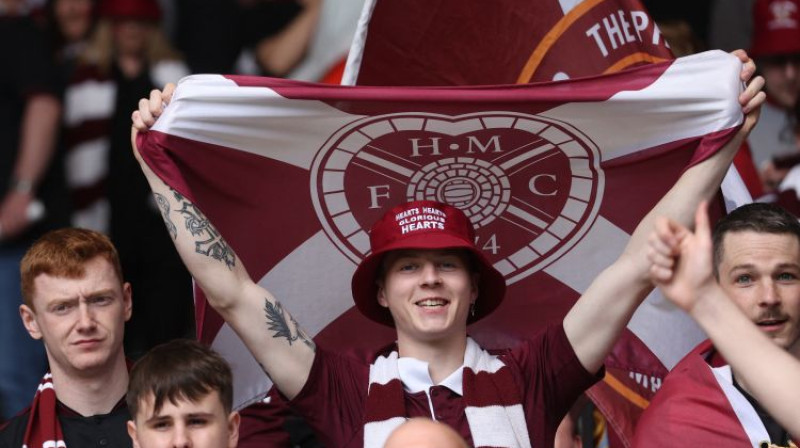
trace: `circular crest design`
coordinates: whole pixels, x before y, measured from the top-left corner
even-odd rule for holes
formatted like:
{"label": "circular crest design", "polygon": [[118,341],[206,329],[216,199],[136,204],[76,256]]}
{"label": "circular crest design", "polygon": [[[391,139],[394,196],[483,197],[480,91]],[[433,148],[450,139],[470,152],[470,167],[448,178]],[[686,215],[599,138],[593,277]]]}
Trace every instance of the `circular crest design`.
{"label": "circular crest design", "polygon": [[327,236],[355,264],[369,254],[369,228],[390,208],[405,201],[425,199],[444,202],[462,209],[474,224],[477,235],[476,242],[510,284],[535,272],[559,258],[580,239],[594,220],[602,197],[604,179],[595,145],[571,126],[538,116],[509,112],[485,112],[454,117],[437,114],[415,112],[366,117],[344,127],[331,136],[314,160],[311,172],[311,194],[315,209]]}

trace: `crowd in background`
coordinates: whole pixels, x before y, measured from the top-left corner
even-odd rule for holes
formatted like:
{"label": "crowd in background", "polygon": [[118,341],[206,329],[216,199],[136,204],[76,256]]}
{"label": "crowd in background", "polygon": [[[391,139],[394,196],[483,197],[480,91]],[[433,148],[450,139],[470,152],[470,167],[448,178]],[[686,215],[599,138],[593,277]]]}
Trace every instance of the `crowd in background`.
{"label": "crowd in background", "polygon": [[[0,79],[0,197],[0,354],[0,422],[26,406],[46,366],[43,346],[29,337],[18,319],[20,259],[33,240],[47,230],[68,226],[84,227],[107,233],[118,248],[126,280],[131,283],[137,298],[132,320],[126,325],[125,353],[134,360],[157,344],[177,337],[194,337],[191,280],[164,230],[158,207],[130,150],[130,113],[150,91],[192,73],[221,73],[277,76],[322,82],[339,82],[362,0],[0,0],[0,55],[4,66]],[[773,193],[800,158],[798,119],[800,104],[800,41],[787,41],[783,53],[764,51],[757,64],[767,80],[768,105],[742,156],[752,171],[748,185],[755,196]],[[679,56],[710,48],[754,50],[779,44],[758,39],[771,11],[753,11],[753,0],[727,0],[692,2],[658,2],[645,1]]]}
{"label": "crowd in background", "polygon": [[72,225],[108,233],[118,248],[126,278],[137,292],[137,308],[126,329],[126,353],[134,360],[159,342],[194,335],[191,280],[169,240],[153,197],[130,150],[130,113],[151,90],[195,72],[285,76],[312,81],[339,82],[361,1],[329,2],[325,7],[320,0],[277,1],[183,0],[51,0],[47,1],[1,0],[0,5],[0,51],[8,68],[2,78],[0,105],[4,126],[0,166],[0,299],[0,346],[6,360],[0,368],[0,416],[7,418],[26,406],[46,366],[43,348],[26,334],[18,319],[19,285],[19,259],[35,238],[51,229]]}

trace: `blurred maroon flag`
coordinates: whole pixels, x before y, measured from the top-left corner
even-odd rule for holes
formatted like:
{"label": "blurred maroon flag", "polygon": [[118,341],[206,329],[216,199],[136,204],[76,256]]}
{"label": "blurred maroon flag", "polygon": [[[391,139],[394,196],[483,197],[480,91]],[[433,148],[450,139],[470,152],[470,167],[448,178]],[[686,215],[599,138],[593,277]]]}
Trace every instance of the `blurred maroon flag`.
{"label": "blurred maroon flag", "polygon": [[639,64],[673,59],[668,46],[655,24],[638,0],[541,0],[531,1],[509,0],[477,1],[452,0],[390,1],[367,1],[351,54],[346,79],[348,84],[369,85],[468,85],[525,83],[566,79],[614,72]]}

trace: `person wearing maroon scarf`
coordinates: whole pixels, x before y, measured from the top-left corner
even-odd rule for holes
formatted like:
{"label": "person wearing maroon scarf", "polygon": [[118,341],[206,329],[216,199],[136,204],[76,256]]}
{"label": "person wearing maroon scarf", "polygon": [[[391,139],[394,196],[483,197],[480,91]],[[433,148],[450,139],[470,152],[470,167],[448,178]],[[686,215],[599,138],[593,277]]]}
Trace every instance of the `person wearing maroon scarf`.
{"label": "person wearing maroon scarf", "polygon": [[131,286],[123,280],[117,251],[107,237],[94,231],[70,228],[52,231],[38,239],[24,256],[21,265],[23,304],[19,307],[22,320],[31,337],[43,341],[50,369],[43,379],[29,408],[10,420],[0,432],[0,446],[18,448],[24,445],[30,448],[53,446],[81,447],[86,446],[131,447],[131,442],[125,429],[129,416],[124,400],[128,385],[128,369],[122,343],[125,322],[132,316]]}
{"label": "person wearing maroon scarf", "polygon": [[[241,261],[195,204],[165,184],[142,160],[136,148],[136,133],[149,129],[171,98],[174,85],[152,93],[133,114],[133,148],[163,213],[163,217],[181,257],[212,306],[230,324],[293,407],[317,430],[327,447],[382,447],[390,433],[409,417],[427,416],[450,425],[472,446],[517,447],[552,447],[556,428],[574,400],[602,374],[602,363],[635,310],[652,288],[646,263],[646,239],[656,215],[667,214],[688,224],[698,201],[713,196],[736,150],[757,121],[763,79],[756,77],[739,99],[747,116],[741,130],[716,154],[689,169],[637,228],[621,257],[598,276],[560,324],[552,325],[539,335],[499,354],[489,353],[467,336],[467,325],[493,312],[502,303],[506,281],[475,244],[474,228],[462,210],[439,202],[419,200],[392,207],[370,230],[370,254],[362,260],[351,279],[355,305],[366,318],[396,328],[397,344],[367,362],[319,348],[273,295],[251,279]],[[743,53],[738,53],[744,64],[741,80],[749,82],[754,66]],[[196,243],[214,235],[210,250]]]}

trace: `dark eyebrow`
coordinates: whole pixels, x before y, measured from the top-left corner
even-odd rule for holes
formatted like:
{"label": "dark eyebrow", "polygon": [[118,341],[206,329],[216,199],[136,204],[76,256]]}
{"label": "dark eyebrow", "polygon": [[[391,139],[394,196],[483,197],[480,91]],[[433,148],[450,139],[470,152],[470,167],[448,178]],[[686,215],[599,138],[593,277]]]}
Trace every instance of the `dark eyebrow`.
{"label": "dark eyebrow", "polygon": [[165,421],[170,421],[171,417],[169,416],[155,415],[145,421],[146,424],[151,424],[160,422]]}
{"label": "dark eyebrow", "polygon": [[193,413],[187,414],[187,417],[194,418],[201,417],[210,418],[214,416],[214,414],[213,413],[205,412],[200,412],[198,413]]}

